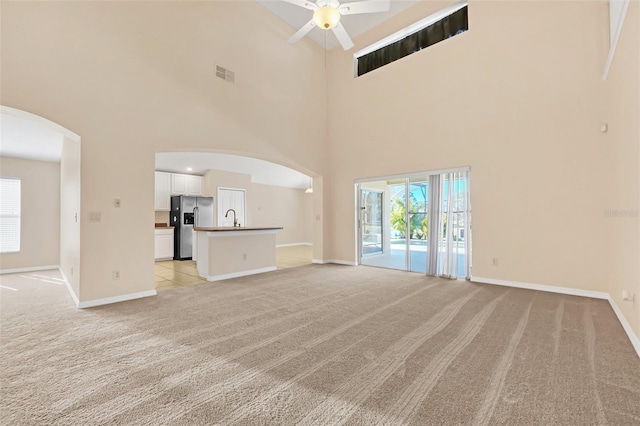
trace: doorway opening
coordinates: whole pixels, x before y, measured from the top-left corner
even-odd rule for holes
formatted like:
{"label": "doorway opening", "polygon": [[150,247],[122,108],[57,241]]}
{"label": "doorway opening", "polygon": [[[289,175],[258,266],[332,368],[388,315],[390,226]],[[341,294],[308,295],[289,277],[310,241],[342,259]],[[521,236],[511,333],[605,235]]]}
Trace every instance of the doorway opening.
{"label": "doorway opening", "polygon": [[470,173],[468,168],[443,171],[436,171],[357,181],[357,219],[359,264],[363,265],[408,271],[450,278],[471,278],[471,232]]}
{"label": "doorway opening", "polygon": [[28,278],[37,281],[65,285],[76,306],[80,307],[80,265],[81,173],[80,136],[43,117],[10,107],[0,106],[1,135],[0,158],[2,165],[2,176],[6,181],[17,182],[19,186],[14,202],[3,206],[0,216],[2,238],[6,243],[12,236],[18,244],[8,248],[2,247],[0,257],[2,268],[0,274],[36,272]]}
{"label": "doorway opening", "polygon": [[[196,239],[191,228],[200,220],[199,227],[233,227],[234,223],[242,227],[283,227],[276,235],[276,268],[281,269],[312,264],[314,243],[318,237],[317,226],[320,221],[315,213],[314,203],[320,192],[310,192],[311,176],[272,162],[246,156],[212,152],[156,152],[155,174],[156,290],[162,290],[203,283],[206,278],[198,276],[196,263],[197,249]],[[199,208],[191,214],[173,215],[172,199],[180,196],[202,200],[211,200],[211,209]],[[186,256],[180,256],[180,261],[174,260],[177,246],[170,244],[178,233],[182,236],[181,243],[187,243],[190,247]],[[211,221],[204,222],[203,218],[208,217],[211,210]],[[185,233],[191,234],[191,240],[185,237]]]}

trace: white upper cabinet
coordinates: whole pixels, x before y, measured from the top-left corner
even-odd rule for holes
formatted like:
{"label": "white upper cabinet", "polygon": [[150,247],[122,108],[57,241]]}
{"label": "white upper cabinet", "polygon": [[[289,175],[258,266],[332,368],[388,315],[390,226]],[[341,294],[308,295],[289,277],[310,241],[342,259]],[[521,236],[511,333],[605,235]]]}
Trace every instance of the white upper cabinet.
{"label": "white upper cabinet", "polygon": [[176,195],[202,196],[204,179],[202,176],[186,175],[155,171],[155,210],[160,211],[170,211],[171,208],[170,201],[171,196]]}
{"label": "white upper cabinet", "polygon": [[199,176],[179,174],[171,174],[171,195],[179,195],[202,196],[203,192],[203,177]]}
{"label": "white upper cabinet", "polygon": [[170,211],[170,201],[171,179],[171,174],[164,172],[155,172],[155,210],[166,211]]}
{"label": "white upper cabinet", "polygon": [[188,195],[187,190],[187,175],[177,174],[171,174],[171,195]]}
{"label": "white upper cabinet", "polygon": [[186,194],[192,196],[202,196],[203,192],[203,177],[199,176],[187,175],[186,178]]}

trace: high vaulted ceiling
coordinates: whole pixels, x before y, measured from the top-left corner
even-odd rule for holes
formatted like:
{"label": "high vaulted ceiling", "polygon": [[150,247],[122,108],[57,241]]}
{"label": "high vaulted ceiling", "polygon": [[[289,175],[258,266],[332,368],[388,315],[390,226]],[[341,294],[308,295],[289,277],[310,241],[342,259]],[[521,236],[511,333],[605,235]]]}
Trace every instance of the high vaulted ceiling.
{"label": "high vaulted ceiling", "polygon": [[[341,21],[349,35],[353,39],[359,35],[371,29],[400,12],[417,3],[420,0],[391,0],[391,6],[389,12],[351,15],[342,16]],[[298,6],[278,0],[256,0],[261,4],[286,22],[292,26],[291,35],[292,35],[310,20],[313,12]],[[329,50],[339,45],[339,44],[332,31],[325,31],[319,28],[314,28],[307,36],[323,47]],[[345,1],[340,4],[348,3],[350,1]]]}

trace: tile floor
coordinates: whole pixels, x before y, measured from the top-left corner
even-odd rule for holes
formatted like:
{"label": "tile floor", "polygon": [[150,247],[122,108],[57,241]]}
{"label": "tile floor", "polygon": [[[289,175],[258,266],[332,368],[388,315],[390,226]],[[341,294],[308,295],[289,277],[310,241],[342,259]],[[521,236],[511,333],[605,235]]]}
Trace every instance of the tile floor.
{"label": "tile floor", "polygon": [[[159,291],[188,286],[194,285],[206,282],[204,278],[199,277],[196,268],[195,261],[159,261],[155,263],[155,276],[156,290]],[[282,247],[276,249],[276,265],[278,269],[283,269],[305,265],[311,263],[312,255],[312,247],[301,245],[300,246]]]}
{"label": "tile floor", "polygon": [[276,249],[276,265],[278,269],[282,269],[300,266],[310,264],[312,263],[312,246],[302,245],[296,245],[298,246],[282,247]]}

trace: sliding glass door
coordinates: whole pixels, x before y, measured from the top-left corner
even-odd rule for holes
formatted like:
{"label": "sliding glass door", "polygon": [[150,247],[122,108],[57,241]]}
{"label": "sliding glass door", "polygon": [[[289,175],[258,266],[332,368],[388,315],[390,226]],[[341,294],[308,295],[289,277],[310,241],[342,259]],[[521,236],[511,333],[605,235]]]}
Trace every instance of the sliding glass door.
{"label": "sliding glass door", "polygon": [[383,191],[368,189],[361,189],[361,230],[362,254],[367,255],[379,253],[383,253],[383,229],[382,225],[383,217]]}
{"label": "sliding glass door", "polygon": [[409,179],[409,202],[408,221],[410,226],[409,233],[409,270],[415,272],[426,273],[427,247],[428,219],[427,205],[428,199],[428,177],[417,177]]}
{"label": "sliding glass door", "polygon": [[406,213],[403,206],[406,189],[404,183],[383,180],[363,183],[358,185],[358,209],[359,213],[358,218],[359,242],[360,264],[386,268],[406,270],[406,225],[404,217]]}
{"label": "sliding glass door", "polygon": [[365,265],[404,270],[451,278],[470,278],[470,226],[469,175],[468,170],[460,169],[455,171],[426,173],[419,175],[411,175],[358,183],[358,206],[359,246],[360,264]]}

